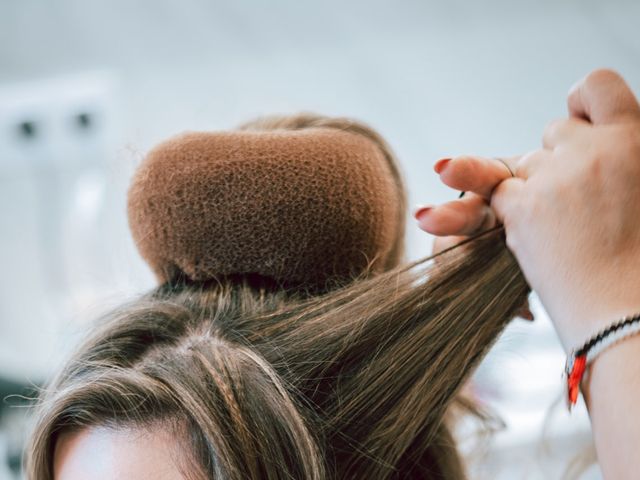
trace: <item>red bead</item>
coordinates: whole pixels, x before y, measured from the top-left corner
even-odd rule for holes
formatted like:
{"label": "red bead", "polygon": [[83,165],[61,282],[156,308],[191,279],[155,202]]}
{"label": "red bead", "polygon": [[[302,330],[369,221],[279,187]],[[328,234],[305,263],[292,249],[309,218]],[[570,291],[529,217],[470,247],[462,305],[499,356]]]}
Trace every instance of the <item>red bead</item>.
{"label": "red bead", "polygon": [[586,355],[582,355],[575,358],[572,369],[569,375],[568,380],[568,389],[569,399],[572,405],[576,403],[579,391],[579,386],[583,375],[586,368]]}

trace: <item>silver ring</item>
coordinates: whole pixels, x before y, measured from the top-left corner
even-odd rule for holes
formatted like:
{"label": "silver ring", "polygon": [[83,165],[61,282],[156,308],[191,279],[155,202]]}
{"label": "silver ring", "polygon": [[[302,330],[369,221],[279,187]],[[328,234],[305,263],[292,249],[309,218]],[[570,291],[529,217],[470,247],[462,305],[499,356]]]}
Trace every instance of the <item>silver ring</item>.
{"label": "silver ring", "polygon": [[[501,163],[506,167],[510,174],[512,178],[515,178],[516,176],[509,165],[502,159],[498,157],[493,157],[493,159],[498,161]],[[466,192],[465,191],[461,191],[458,198],[462,198],[464,196]]]}
{"label": "silver ring", "polygon": [[493,157],[493,158],[501,163],[506,167],[509,172],[511,176],[511,177],[515,178],[516,176],[509,165],[502,159],[498,157]]}

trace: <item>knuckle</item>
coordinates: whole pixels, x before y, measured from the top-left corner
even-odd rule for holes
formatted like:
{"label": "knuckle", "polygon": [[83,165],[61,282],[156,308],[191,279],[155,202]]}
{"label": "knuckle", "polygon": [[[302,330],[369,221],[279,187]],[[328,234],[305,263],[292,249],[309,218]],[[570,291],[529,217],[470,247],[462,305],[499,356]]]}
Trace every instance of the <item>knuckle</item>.
{"label": "knuckle", "polygon": [[610,168],[606,171],[612,175],[618,173],[635,179],[640,173],[640,125],[626,124],[618,127],[617,137],[615,143],[615,153],[608,149],[602,149],[597,156],[595,160],[605,164]]}
{"label": "knuckle", "polygon": [[555,119],[546,124],[543,134],[544,138],[553,138],[563,129],[567,122],[567,119]]}
{"label": "knuckle", "polygon": [[556,118],[548,122],[546,128],[551,129],[557,128],[561,126],[568,121],[566,118]]}
{"label": "knuckle", "polygon": [[578,180],[577,176],[575,177],[565,175],[561,176],[555,176],[552,180],[544,182],[539,182],[532,190],[529,206],[533,215],[540,214],[543,200],[552,204],[556,203],[561,199],[566,197],[570,190]]}
{"label": "knuckle", "polygon": [[619,126],[621,138],[619,144],[627,146],[632,154],[635,154],[635,156],[640,156],[640,123],[636,122],[631,123],[626,123]]}
{"label": "knuckle", "polygon": [[528,171],[529,163],[527,162],[519,162],[516,166],[514,174],[518,177],[525,177]]}
{"label": "knuckle", "polygon": [[532,150],[524,154],[520,159],[519,163],[525,163],[529,161],[537,155],[538,155],[540,151],[541,150],[537,149],[536,150]]}
{"label": "knuckle", "polygon": [[516,239],[516,235],[513,234],[507,226],[505,223],[505,242],[508,248],[512,251],[517,251],[518,243]]}
{"label": "knuckle", "polygon": [[598,180],[604,178],[610,173],[614,173],[617,169],[615,163],[611,161],[611,154],[608,150],[602,149],[596,149],[588,156],[587,167],[587,173],[590,181]]}
{"label": "knuckle", "polygon": [[613,82],[617,82],[622,81],[622,77],[619,73],[614,70],[607,68],[601,68],[595,70],[591,72],[585,77],[584,81],[584,85],[587,89],[609,84]]}
{"label": "knuckle", "polygon": [[523,179],[527,179],[536,173],[537,168],[534,162],[528,162],[517,166],[515,172],[515,177]]}
{"label": "knuckle", "polygon": [[515,171],[516,175],[521,177],[526,175],[529,171],[534,163],[536,163],[537,159],[541,156],[542,152],[541,150],[533,150],[523,155],[519,160],[516,165]]}

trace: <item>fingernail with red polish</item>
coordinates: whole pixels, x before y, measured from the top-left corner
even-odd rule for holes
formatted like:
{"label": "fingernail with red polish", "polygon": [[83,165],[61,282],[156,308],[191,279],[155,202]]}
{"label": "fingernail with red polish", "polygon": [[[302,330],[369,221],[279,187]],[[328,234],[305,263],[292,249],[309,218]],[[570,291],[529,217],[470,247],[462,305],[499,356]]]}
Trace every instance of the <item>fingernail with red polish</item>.
{"label": "fingernail with red polish", "polygon": [[434,171],[438,174],[440,174],[451,160],[451,158],[444,158],[437,161],[434,166]]}
{"label": "fingernail with red polish", "polygon": [[518,312],[518,316],[523,319],[528,321],[532,321],[536,320],[532,312],[528,309],[524,309]]}
{"label": "fingernail with red polish", "polygon": [[424,205],[416,208],[414,212],[414,218],[419,221],[421,217],[427,212],[433,208],[433,206],[431,205]]}

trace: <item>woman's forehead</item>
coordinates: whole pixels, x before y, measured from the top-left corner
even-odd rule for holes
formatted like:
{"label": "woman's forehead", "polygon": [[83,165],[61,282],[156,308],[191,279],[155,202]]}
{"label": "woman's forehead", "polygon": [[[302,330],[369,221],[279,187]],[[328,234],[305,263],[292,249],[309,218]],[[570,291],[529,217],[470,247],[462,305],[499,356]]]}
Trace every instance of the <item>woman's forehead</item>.
{"label": "woman's forehead", "polygon": [[64,433],[57,440],[54,456],[54,480],[78,480],[90,478],[96,480],[109,480],[127,478],[158,480],[182,480],[186,478],[176,460],[179,452],[176,438],[168,430],[157,427],[114,428],[104,427],[91,427]]}

